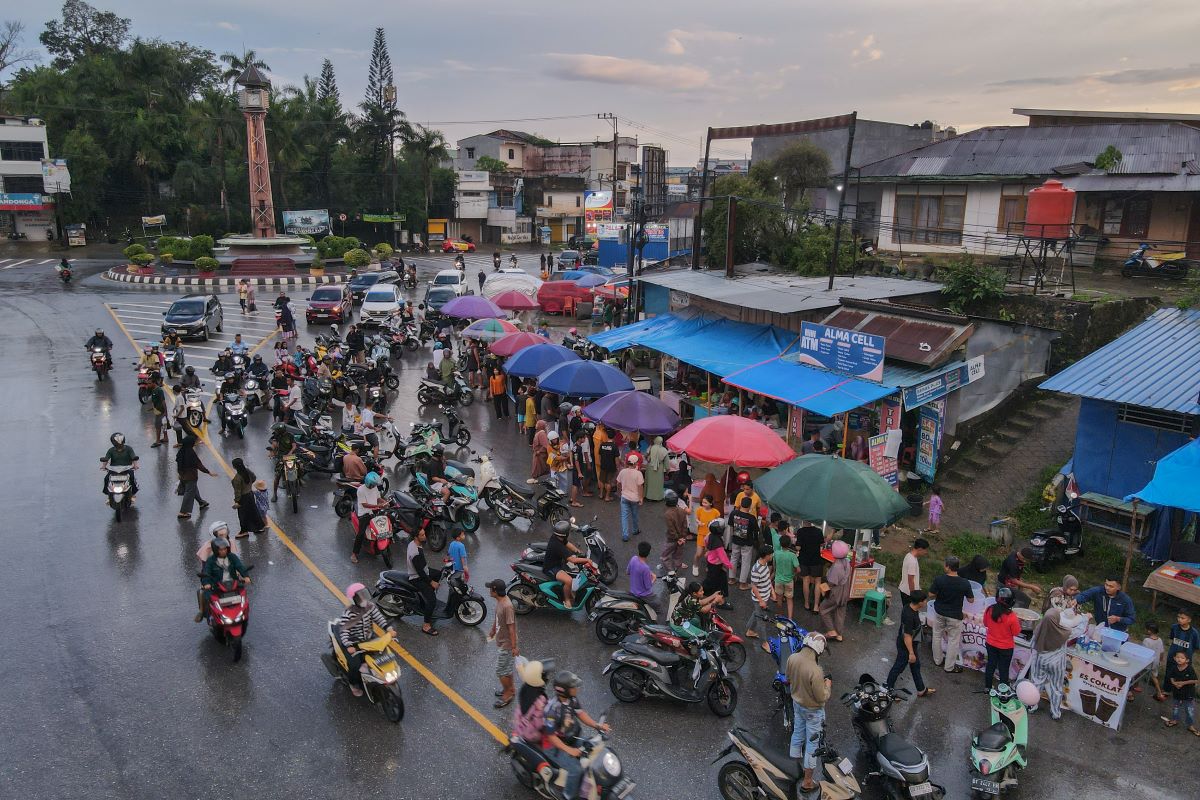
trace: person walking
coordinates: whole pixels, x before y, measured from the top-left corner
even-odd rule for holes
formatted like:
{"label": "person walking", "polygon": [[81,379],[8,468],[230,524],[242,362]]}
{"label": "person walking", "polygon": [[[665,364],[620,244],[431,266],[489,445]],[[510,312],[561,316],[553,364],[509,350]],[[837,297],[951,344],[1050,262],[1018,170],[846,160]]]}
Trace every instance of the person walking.
{"label": "person walking", "polygon": [[[774,556],[774,551],[771,546],[763,544],[756,553],[757,557],[750,571],[752,602],[745,633],[746,638],[760,639],[759,631],[764,616],[769,616],[769,603],[773,596],[771,563]],[[769,652],[769,646],[764,641],[763,649]]]}
{"label": "person walking", "polygon": [[169,435],[170,425],[168,417],[168,404],[161,374],[155,373],[152,379],[154,386],[150,393],[150,402],[155,413],[154,422],[156,439],[151,447],[156,448],[170,442]]}
{"label": "person walking", "polygon": [[477,280],[481,296],[483,292],[483,287],[485,282],[487,278],[487,272],[481,268],[477,274]]}
{"label": "person walking", "polygon": [[644,501],[645,479],[641,471],[636,468],[637,459],[631,454],[627,459],[627,466],[618,473],[616,480],[620,490],[620,503],[622,534],[622,541],[629,541],[630,537],[640,534],[638,511]]}
{"label": "person walking", "polygon": [[254,473],[246,466],[242,458],[234,458],[230,463],[234,470],[234,474],[231,480],[234,499],[233,506],[238,512],[239,531],[235,538],[247,538],[250,533],[260,533],[265,526],[259,514],[254,498],[254,485],[257,479]]}
{"label": "person walking", "polygon": [[696,551],[693,563],[693,576],[699,576],[699,567],[707,552],[706,546],[710,529],[710,524],[714,521],[720,519],[722,515],[714,506],[713,497],[706,493],[701,499],[700,503],[695,512],[696,528]]}
{"label": "person walking", "polygon": [[247,296],[248,290],[248,283],[244,278],[237,283],[237,293],[241,312],[243,315],[247,314],[248,308],[248,300]]}
{"label": "person walking", "polygon": [[493,625],[487,640],[497,642],[497,661],[496,674],[501,685],[494,707],[498,709],[510,705],[515,694],[513,675],[515,660],[519,654],[517,630],[514,607],[507,596],[506,583],[498,578],[488,582],[487,586],[495,604],[495,612]]}
{"label": "person walking", "polygon": [[826,638],[818,633],[810,633],[804,637],[802,648],[790,656],[785,664],[785,671],[791,691],[794,721],[789,750],[790,757],[800,761],[803,774],[801,789],[806,792],[811,791],[818,785],[812,780],[817,761],[815,753],[822,739],[825,720],[825,704],[831,696],[832,682],[819,665],[817,661],[826,648]]}
{"label": "person walking", "polygon": [[[1067,658],[1067,644],[1072,636],[1072,629],[1080,623],[1080,618],[1073,610],[1050,607],[1034,629],[1032,641],[1033,657],[1029,675],[1030,679],[1049,700],[1050,716],[1057,721],[1062,716],[1063,696]],[[1039,706],[1035,705],[1031,710],[1036,711]]]}
{"label": "person walking", "polygon": [[821,599],[820,584],[824,569],[824,560],[821,554],[824,538],[821,529],[806,521],[797,529],[795,540],[799,573],[801,580],[801,604],[806,611],[816,612]]}
{"label": "person walking", "polygon": [[179,493],[183,496],[177,518],[183,520],[190,519],[193,503],[198,502],[200,510],[206,509],[210,504],[201,497],[198,487],[198,475],[200,471],[210,475],[214,474],[204,466],[194,448],[198,440],[193,434],[184,437],[182,445],[176,455],[177,474],[180,488]]}
{"label": "person walking", "polygon": [[256,292],[253,284],[251,284],[248,280],[244,280],[246,287],[246,300],[248,313],[252,315],[257,313],[256,298]]}
{"label": "person walking", "polygon": [[[607,502],[613,500],[613,482],[617,473],[617,467],[619,450],[609,431],[603,426],[598,426],[597,431],[593,439],[596,445],[597,473],[597,490],[601,500]],[[597,441],[596,436],[602,436]]]}
{"label": "person walking", "polygon": [[688,513],[684,504],[674,490],[669,489],[664,492],[665,515],[665,542],[661,556],[662,568],[668,572],[676,572],[683,569],[688,560],[684,555],[684,546],[690,535],[688,528]]}
{"label": "person walking", "polygon": [[186,399],[183,395],[183,388],[181,383],[172,387],[173,395],[171,410],[171,416],[176,439],[175,448],[181,447],[184,436],[191,431],[187,423],[187,412]]}
{"label": "person walking", "polygon": [[589,497],[593,496],[590,488],[594,480],[595,472],[593,460],[593,451],[588,439],[586,431],[580,430],[574,434],[573,458],[575,473],[575,480],[579,497]]}
{"label": "person walking", "polygon": [[499,368],[494,368],[488,382],[489,391],[492,397],[497,420],[507,419],[510,415],[509,404],[506,381],[504,375]]}
{"label": "person walking", "polygon": [[670,455],[669,451],[663,446],[663,437],[657,435],[646,453],[645,472],[645,496],[647,500],[658,501],[663,499],[665,475]]}
{"label": "person walking", "polygon": [[774,570],[774,594],[778,611],[785,611],[788,618],[793,618],[794,610],[794,585],[798,564],[797,556],[793,549],[792,537],[784,532],[779,538],[779,548],[775,550],[773,562]]}
{"label": "person walking", "polygon": [[996,603],[985,611],[983,620],[986,631],[985,641],[987,656],[985,668],[985,688],[991,691],[994,677],[998,675],[998,683],[1008,683],[1010,679],[1010,668],[1015,645],[1015,637],[1020,634],[1020,620],[1012,610],[1015,600],[1013,591],[1007,587],[1001,587],[997,592]]}
{"label": "person walking", "polygon": [[910,602],[908,598],[915,590],[921,588],[919,559],[927,553],[929,548],[929,542],[922,538],[917,538],[913,543],[909,551],[904,557],[902,564],[900,583],[900,590],[902,605],[906,605]]}
{"label": "person walking", "polygon": [[907,598],[907,602],[901,613],[901,619],[897,635],[897,654],[884,685],[890,689],[894,687],[896,681],[907,666],[910,670],[918,697],[926,697],[934,694],[937,690],[925,686],[921,675],[919,654],[916,644],[922,628],[920,612],[926,608],[928,601],[926,591],[916,588]]}
{"label": "person walking", "polygon": [[837,540],[831,544],[831,553],[834,559],[821,588],[823,596],[818,607],[821,623],[826,630],[826,638],[838,641],[844,641],[839,631],[845,627],[846,609],[850,594],[852,572],[848,557],[851,548],[843,541]]}
{"label": "person walking", "polygon": [[733,571],[739,583],[739,589],[744,590],[749,589],[749,579],[759,541],[759,520],[751,511],[752,501],[750,497],[743,497],[740,506],[731,511],[727,520],[727,525],[731,533]]}
{"label": "person walking", "polygon": [[538,420],[535,427],[536,431],[532,443],[532,453],[531,476],[526,482],[530,484],[536,484],[538,480],[549,472],[548,458],[550,443],[547,431],[547,423],[543,420]]}
{"label": "person walking", "polygon": [[[975,600],[970,582],[958,575],[960,564],[958,557],[951,555],[944,560],[944,574],[936,577],[931,584],[929,596],[934,599],[933,614],[928,617],[932,634],[932,654],[934,664],[942,667],[947,672],[962,672],[962,667],[957,664],[961,646],[963,619],[963,600]],[[943,648],[943,635],[947,641]]]}

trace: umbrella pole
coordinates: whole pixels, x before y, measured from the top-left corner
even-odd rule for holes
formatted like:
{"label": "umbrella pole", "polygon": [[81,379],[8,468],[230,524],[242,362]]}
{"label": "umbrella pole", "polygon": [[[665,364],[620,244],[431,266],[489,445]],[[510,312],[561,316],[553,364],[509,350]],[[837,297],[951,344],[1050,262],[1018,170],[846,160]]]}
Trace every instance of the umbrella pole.
{"label": "umbrella pole", "polygon": [[1126,590],[1131,569],[1131,565],[1134,549],[1134,542],[1137,537],[1138,529],[1138,518],[1137,514],[1138,504],[1139,500],[1135,497],[1133,501],[1132,508],[1131,529],[1128,544],[1122,580],[1122,592]]}
{"label": "umbrella pole", "polygon": [[660,387],[659,391],[660,395],[665,389],[665,357],[660,353]]}
{"label": "umbrella pole", "polygon": [[841,449],[841,457],[845,459],[848,436],[848,411],[843,414],[843,427]]}

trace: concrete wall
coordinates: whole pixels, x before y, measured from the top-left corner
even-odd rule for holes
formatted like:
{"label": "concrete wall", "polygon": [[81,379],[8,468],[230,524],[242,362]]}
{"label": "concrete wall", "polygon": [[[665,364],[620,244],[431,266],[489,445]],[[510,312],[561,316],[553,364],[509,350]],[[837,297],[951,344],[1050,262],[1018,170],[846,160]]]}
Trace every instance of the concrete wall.
{"label": "concrete wall", "polygon": [[[857,123],[851,165],[858,167],[918,148],[935,140],[935,132],[930,129],[914,128],[908,125],[859,119]],[[809,141],[823,150],[831,161],[831,174],[840,173],[844,165],[847,135],[847,130],[842,129],[790,136],[761,137],[753,139],[751,152],[752,162],[773,158],[782,148],[795,141]]]}
{"label": "concrete wall", "polygon": [[[474,170],[477,160],[485,155],[495,158],[500,158],[500,141],[485,134],[464,138],[458,141],[458,152],[454,166],[457,170]],[[468,148],[474,148],[473,157],[468,157]]]}

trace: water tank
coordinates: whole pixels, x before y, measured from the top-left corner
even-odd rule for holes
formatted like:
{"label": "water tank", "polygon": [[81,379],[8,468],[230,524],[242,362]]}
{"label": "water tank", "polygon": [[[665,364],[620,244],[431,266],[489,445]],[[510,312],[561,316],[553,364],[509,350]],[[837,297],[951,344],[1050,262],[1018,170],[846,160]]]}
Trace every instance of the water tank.
{"label": "water tank", "polygon": [[1031,238],[1064,239],[1070,235],[1070,228],[1074,213],[1075,191],[1064,186],[1061,181],[1051,179],[1028,193],[1024,235]]}

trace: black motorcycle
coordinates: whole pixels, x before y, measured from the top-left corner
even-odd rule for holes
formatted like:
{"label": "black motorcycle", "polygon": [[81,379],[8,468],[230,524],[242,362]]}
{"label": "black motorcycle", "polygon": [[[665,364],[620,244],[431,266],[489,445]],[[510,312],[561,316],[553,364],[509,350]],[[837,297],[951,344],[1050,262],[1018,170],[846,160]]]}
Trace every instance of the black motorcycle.
{"label": "black motorcycle", "polygon": [[461,375],[455,373],[454,378],[454,383],[449,387],[439,381],[433,381],[425,378],[421,381],[417,393],[419,404],[423,406],[434,405],[460,405],[467,406],[472,404],[475,398],[471,388],[466,384]]}
{"label": "black motorcycle", "polygon": [[1082,522],[1076,510],[1069,504],[1060,504],[1055,509],[1056,528],[1036,530],[1031,535],[1030,544],[1033,554],[1030,560],[1031,566],[1039,572],[1044,572],[1055,563],[1077,555],[1082,552],[1083,545]]}
{"label": "black motorcycle", "polygon": [[863,674],[852,691],[842,696],[842,702],[850,708],[852,725],[875,768],[867,777],[882,780],[888,800],[941,800],[945,795],[945,788],[930,781],[929,763],[925,753],[898,733],[892,732],[889,716],[891,705],[911,694],[905,689],[890,689],[879,683],[869,674]]}
{"label": "black motorcycle", "polygon": [[722,632],[714,630],[698,643],[695,660],[643,643],[638,636],[627,637],[622,643],[622,650],[615,651],[602,673],[609,676],[610,690],[620,702],[631,703],[646,697],[664,697],[688,703],[706,702],[711,712],[720,717],[730,716],[736,710],[738,693],[719,654]]}
{"label": "black motorcycle", "polygon": [[[450,559],[445,559],[443,568],[437,579],[438,584],[448,586],[445,601],[438,601],[433,614],[435,619],[455,619],[465,626],[478,626],[486,617],[486,605],[483,598],[468,585],[463,574],[454,570]],[[425,598],[403,572],[389,570],[381,573],[372,594],[380,610],[389,617],[422,616],[426,613]]]}
{"label": "black motorcycle", "polygon": [[[593,524],[576,525],[572,522],[572,532],[581,533],[587,546],[586,556],[595,564],[602,582],[611,585],[619,576],[619,569],[617,560],[598,529]],[[547,544],[543,542],[530,542],[520,555],[518,562],[540,567],[544,561]]]}
{"label": "black motorcycle", "polygon": [[[574,743],[582,752],[580,764],[585,772],[578,797],[600,800],[625,800],[631,796],[637,784],[624,776],[621,759],[607,745],[608,735],[598,731],[590,739],[578,738]],[[513,736],[506,750],[511,756],[510,767],[521,785],[536,792],[539,798],[562,797],[560,785],[562,770],[551,762],[538,743]],[[599,720],[603,725],[607,716],[601,715]]]}

